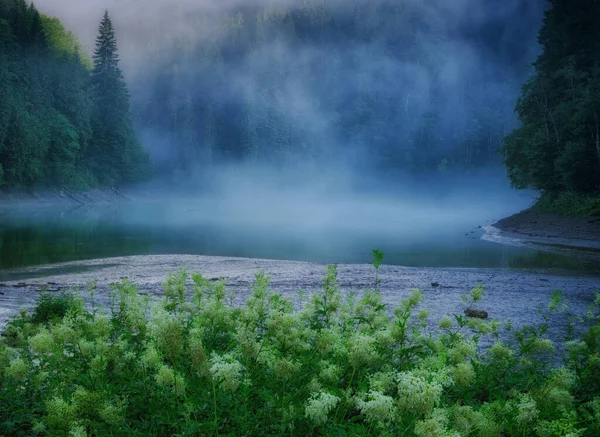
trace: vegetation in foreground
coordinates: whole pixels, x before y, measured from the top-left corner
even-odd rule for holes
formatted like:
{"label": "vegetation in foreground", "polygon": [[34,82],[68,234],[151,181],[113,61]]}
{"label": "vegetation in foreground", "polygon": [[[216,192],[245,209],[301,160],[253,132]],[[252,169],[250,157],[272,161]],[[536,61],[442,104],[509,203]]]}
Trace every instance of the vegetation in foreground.
{"label": "vegetation in foreground", "polygon": [[[94,286],[90,286],[91,307],[87,309],[79,293],[57,296],[43,295],[32,313],[23,310],[8,327],[0,352],[0,432],[7,436],[28,435],[72,436],[169,435],[324,435],[483,436],[597,436],[600,429],[600,294],[582,323],[590,324],[583,339],[567,339],[564,366],[557,368],[553,343],[545,337],[549,318],[565,305],[557,292],[545,312],[545,325],[512,331],[510,324],[461,317],[445,318],[436,326],[427,323],[427,311],[420,306],[424,296],[417,290],[390,312],[375,290],[342,298],[336,280],[336,266],[328,267],[321,291],[310,294],[299,293],[300,309],[282,295],[269,291],[269,278],[259,273],[252,293],[244,306],[236,307],[228,297],[224,283],[210,281],[193,274],[194,292],[191,300],[186,299],[186,272],[171,274],[164,286],[165,299],[154,305],[127,281],[114,286],[111,307],[104,311],[93,306]],[[478,285],[467,299],[471,305],[480,299],[484,289]],[[503,331],[515,336],[512,346],[501,341]]]}

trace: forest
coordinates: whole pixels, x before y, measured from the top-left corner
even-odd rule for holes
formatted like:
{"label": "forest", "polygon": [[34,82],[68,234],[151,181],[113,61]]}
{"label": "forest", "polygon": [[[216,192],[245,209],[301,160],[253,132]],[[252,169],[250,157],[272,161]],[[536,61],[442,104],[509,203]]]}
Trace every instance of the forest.
{"label": "forest", "polygon": [[[535,7],[521,1],[517,7],[489,21],[446,22],[443,2],[426,2],[377,0],[356,2],[353,6],[334,1],[294,2],[277,7],[249,6],[224,11],[189,14],[183,23],[191,29],[204,29],[209,22],[220,23],[209,38],[189,32],[170,40],[168,27],[154,29],[146,60],[133,81],[135,120],[151,149],[154,142],[169,150],[170,158],[156,163],[167,171],[194,172],[223,161],[282,163],[286,167],[323,167],[324,162],[366,171],[409,173],[442,172],[466,173],[471,169],[502,165],[498,150],[516,122],[513,109],[520,82],[525,80],[536,37],[528,20],[517,19],[517,15],[534,16]],[[515,23],[503,30],[503,22]]]}
{"label": "forest", "polygon": [[58,19],[43,15],[35,7],[22,0],[1,0],[0,5],[0,183],[8,187],[20,188],[41,187],[66,187],[83,188],[100,185],[113,186],[143,180],[151,173],[151,165],[148,155],[137,138],[130,116],[129,95],[122,73],[118,66],[115,35],[108,15],[103,19],[95,53],[91,59],[83,52],[74,35],[66,30]]}
{"label": "forest", "polygon": [[[363,173],[412,175],[459,175],[506,166],[512,185],[551,194],[576,192],[594,195],[600,188],[599,80],[597,56],[600,13],[595,2],[579,1],[576,6],[563,0],[531,2],[516,0],[499,9],[487,1],[458,19],[443,1],[360,0],[351,7],[336,0],[230,3],[223,7],[188,10],[179,5],[160,24],[136,22],[137,39],[132,53],[132,29],[115,27],[107,13],[101,23],[93,55],[89,56],[75,38],[57,19],[44,15],[23,0],[0,0],[0,178],[3,188],[123,186],[154,177],[181,180],[218,172],[220,164],[247,164],[313,171],[336,166]],[[120,65],[117,42],[120,30],[127,42],[125,75]],[[184,30],[174,33],[167,22],[176,22]]]}

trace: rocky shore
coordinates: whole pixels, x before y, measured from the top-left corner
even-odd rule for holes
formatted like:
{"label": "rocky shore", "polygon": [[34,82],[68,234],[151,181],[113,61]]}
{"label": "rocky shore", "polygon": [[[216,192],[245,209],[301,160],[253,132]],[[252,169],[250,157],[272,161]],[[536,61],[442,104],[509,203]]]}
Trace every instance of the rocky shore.
{"label": "rocky shore", "polygon": [[503,219],[492,225],[484,227],[485,232],[482,238],[485,240],[509,245],[529,247],[534,249],[566,254],[580,258],[600,262],[600,217],[592,217],[572,218],[541,212],[531,209],[527,209],[517,214]]}
{"label": "rocky shore", "polygon": [[[137,256],[75,262],[35,267],[8,272],[0,272],[0,326],[23,306],[31,306],[42,290],[54,293],[79,287],[83,296],[87,296],[87,284],[97,279],[96,305],[109,306],[110,285],[126,277],[139,287],[141,293],[156,299],[162,297],[162,285],[169,273],[184,268],[190,273],[200,272],[207,278],[215,280],[223,277],[234,302],[240,305],[250,295],[256,273],[263,270],[270,276],[272,288],[297,301],[299,290],[310,291],[320,289],[326,265],[311,263],[252,259],[180,255],[168,256]],[[482,303],[477,308],[488,313],[490,318],[502,321],[511,320],[515,327],[541,323],[543,317],[538,311],[538,307],[547,308],[551,293],[561,289],[569,303],[569,314],[584,315],[587,306],[593,302],[596,291],[600,291],[600,279],[592,276],[560,276],[548,271],[517,271],[505,269],[412,268],[382,265],[379,277],[382,281],[380,288],[385,303],[394,307],[415,289],[423,290],[424,297],[423,307],[429,309],[429,322],[436,323],[445,316],[464,313],[466,306],[461,299],[461,295],[468,292],[480,282],[486,289]],[[343,293],[360,292],[374,287],[374,272],[371,264],[339,265],[339,283]],[[553,316],[550,336],[561,338],[570,320],[566,312]],[[187,291],[192,292],[191,281]]]}

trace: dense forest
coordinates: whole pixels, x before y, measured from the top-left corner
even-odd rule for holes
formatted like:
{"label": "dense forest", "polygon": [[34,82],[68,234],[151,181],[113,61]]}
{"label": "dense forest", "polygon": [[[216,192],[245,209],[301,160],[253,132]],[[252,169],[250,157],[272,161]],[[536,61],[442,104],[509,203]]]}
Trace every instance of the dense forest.
{"label": "dense forest", "polygon": [[[3,83],[12,98],[3,100],[1,163],[4,169],[4,186],[61,185],[117,185],[138,180],[149,173],[136,134],[151,153],[159,176],[183,178],[204,174],[224,163],[258,163],[286,169],[297,168],[311,169],[335,166],[358,170],[412,174],[435,173],[465,173],[475,168],[501,167],[503,137],[515,127],[514,101],[536,51],[535,34],[543,6],[518,0],[501,9],[486,1],[484,9],[465,18],[449,17],[456,12],[439,0],[425,2],[381,0],[358,1],[351,5],[335,0],[308,0],[301,2],[233,2],[224,7],[187,9],[179,4],[160,17],[161,24],[137,22],[116,28],[125,42],[132,105],[130,118],[127,88],[117,64],[98,57],[99,40],[92,63],[56,19],[50,19],[18,0],[2,0],[4,71],[14,79]],[[106,80],[101,73],[106,63],[115,74]],[[32,24],[39,15],[39,30]],[[29,128],[40,123],[44,129]]]}
{"label": "dense forest", "polygon": [[99,185],[111,186],[143,179],[151,173],[149,157],[138,140],[131,121],[128,91],[118,64],[115,35],[108,14],[102,21],[96,49],[92,61],[84,54],[72,33],[66,31],[59,20],[40,14],[36,8],[22,0],[0,0],[0,184],[12,188],[47,187],[87,187]]}
{"label": "dense forest", "polygon": [[159,176],[183,180],[194,175],[208,175],[222,164],[249,163],[288,169],[320,169],[334,165],[359,170],[419,175],[431,173],[465,174],[474,169],[498,168],[505,161],[513,186],[550,193],[567,192],[594,193],[600,189],[600,57],[600,7],[596,2],[538,1],[511,0],[500,8],[489,0],[461,9],[439,0],[360,0],[351,5],[337,0],[232,3],[216,8],[191,8],[187,3],[168,8],[159,20],[118,27],[126,43],[125,75],[131,88],[131,97],[119,63],[115,30],[107,13],[102,21],[93,56],[89,57],[58,19],[45,16],[22,0],[0,0],[0,182],[4,187],[121,185],[145,179],[152,173],[147,149]]}
{"label": "dense forest", "polygon": [[543,51],[534,64],[534,74],[523,87],[523,93],[517,104],[517,111],[522,125],[508,136],[503,151],[510,177],[514,185],[519,188],[532,188],[550,193],[563,192],[600,193],[600,2],[584,0],[550,0],[552,7],[547,10],[539,38]]}
{"label": "dense forest", "polygon": [[287,2],[252,2],[227,8],[191,11],[184,6],[171,8],[166,22],[179,24],[176,37],[171,27],[165,24],[142,30],[148,44],[136,43],[145,56],[131,69],[135,122],[161,173],[205,173],[207,168],[223,162],[275,163],[283,168],[345,166],[357,170],[414,174],[446,172],[464,173],[477,168],[502,167],[502,157],[498,152],[505,136],[517,125],[514,108],[520,85],[526,80],[537,49],[536,32],[542,17],[543,2],[511,1],[499,8],[496,2],[480,2],[465,18],[444,1],[373,0],[348,3],[331,0],[310,0]]}

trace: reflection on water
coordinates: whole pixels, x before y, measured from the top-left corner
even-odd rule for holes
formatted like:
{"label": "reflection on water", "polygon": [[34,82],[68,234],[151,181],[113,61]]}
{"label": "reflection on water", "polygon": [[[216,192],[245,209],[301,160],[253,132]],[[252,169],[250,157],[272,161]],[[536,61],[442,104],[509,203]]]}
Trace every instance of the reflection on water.
{"label": "reflection on water", "polygon": [[385,222],[350,226],[346,215],[312,226],[301,226],[297,223],[253,221],[221,211],[211,215],[189,207],[165,208],[150,204],[101,207],[84,207],[68,210],[42,208],[0,212],[0,269],[12,269],[27,266],[76,260],[147,254],[191,254],[296,260],[330,263],[362,263],[371,261],[371,250],[376,247],[385,252],[385,263],[394,265],[440,267],[540,268],[566,269],[573,271],[599,271],[598,265],[559,255],[522,248],[508,247],[480,240],[480,231],[474,231],[479,222],[471,220],[458,220],[441,225],[439,220],[433,222],[392,220]]}

